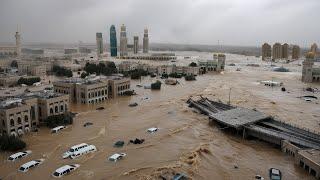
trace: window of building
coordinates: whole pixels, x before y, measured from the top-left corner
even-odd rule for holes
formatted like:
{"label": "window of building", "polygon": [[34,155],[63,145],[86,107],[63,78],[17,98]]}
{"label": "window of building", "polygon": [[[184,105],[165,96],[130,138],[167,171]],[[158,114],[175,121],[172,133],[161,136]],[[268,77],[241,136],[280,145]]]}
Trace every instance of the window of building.
{"label": "window of building", "polygon": [[58,113],[59,112],[58,107],[59,106],[55,106],[55,113]]}
{"label": "window of building", "polygon": [[24,119],[27,124],[28,122],[28,117],[29,116],[25,115]]}
{"label": "window of building", "polygon": [[54,114],[53,113],[53,108],[50,108],[50,115]]}
{"label": "window of building", "polygon": [[60,108],[61,113],[64,109],[64,106],[62,104],[60,107]]}
{"label": "window of building", "polygon": [[21,119],[22,118],[18,117],[18,124],[21,124]]}
{"label": "window of building", "polygon": [[2,125],[5,126],[5,122],[6,121],[2,120]]}

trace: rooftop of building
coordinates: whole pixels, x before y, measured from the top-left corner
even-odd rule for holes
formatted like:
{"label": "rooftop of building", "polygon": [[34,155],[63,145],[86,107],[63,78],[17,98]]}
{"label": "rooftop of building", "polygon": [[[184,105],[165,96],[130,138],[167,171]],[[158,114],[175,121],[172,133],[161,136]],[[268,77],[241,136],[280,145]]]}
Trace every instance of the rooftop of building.
{"label": "rooftop of building", "polygon": [[101,83],[105,83],[107,79],[108,80],[119,80],[126,79],[128,78],[123,78],[125,77],[121,74],[112,74],[114,75],[106,76],[102,76],[90,75],[83,79],[79,78],[68,78],[57,82],[60,82],[74,84],[81,84],[88,85]]}
{"label": "rooftop of building", "polygon": [[320,166],[320,150],[314,149],[309,149],[307,150],[300,150],[298,153],[304,157],[305,158],[306,158],[315,163],[319,166]]}
{"label": "rooftop of building", "polygon": [[23,105],[23,102],[21,98],[7,98],[9,99],[5,99],[1,101],[0,102],[0,109],[10,109],[18,107]]}

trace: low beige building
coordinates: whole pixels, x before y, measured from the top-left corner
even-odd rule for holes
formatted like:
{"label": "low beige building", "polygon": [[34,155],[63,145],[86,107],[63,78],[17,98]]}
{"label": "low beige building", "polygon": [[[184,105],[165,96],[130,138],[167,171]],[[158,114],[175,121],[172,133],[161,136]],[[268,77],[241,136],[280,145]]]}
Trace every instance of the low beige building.
{"label": "low beige building", "polygon": [[30,106],[24,103],[23,103],[21,99],[12,99],[1,102],[0,109],[0,133],[2,134],[15,135],[21,135],[31,130],[30,111]]}
{"label": "low beige building", "polygon": [[31,67],[30,74],[31,72],[31,75],[35,76],[42,77],[46,76],[46,71],[47,73],[46,66],[44,65],[37,65],[39,66],[35,66]]}
{"label": "low beige building", "polygon": [[169,74],[168,75],[172,73],[185,74],[189,75],[191,74],[198,75],[200,70],[200,67],[183,66],[169,65],[160,65],[162,66],[158,66],[158,71],[157,69],[158,75],[167,74]]}
{"label": "low beige building", "polygon": [[126,91],[130,90],[130,81],[129,79],[118,76],[103,77],[97,76],[90,76],[85,79],[75,78],[66,79],[62,81],[53,82],[54,92],[66,94],[70,95],[70,101],[77,103],[88,104],[93,104],[97,103],[102,102],[108,99],[109,97],[114,98],[121,95]]}
{"label": "low beige building", "polygon": [[130,86],[130,79],[124,78],[112,78],[114,79],[109,79],[109,97],[116,98],[116,97],[124,95],[124,92],[129,91],[131,87]]}
{"label": "low beige building", "polygon": [[13,135],[22,135],[29,132],[32,129],[37,128],[40,124],[44,124],[46,119],[50,116],[64,114],[68,112],[69,104],[69,96],[55,93],[50,93],[40,91],[42,92],[36,92],[24,94],[16,98],[6,99],[2,100],[0,104],[0,133],[4,134]]}

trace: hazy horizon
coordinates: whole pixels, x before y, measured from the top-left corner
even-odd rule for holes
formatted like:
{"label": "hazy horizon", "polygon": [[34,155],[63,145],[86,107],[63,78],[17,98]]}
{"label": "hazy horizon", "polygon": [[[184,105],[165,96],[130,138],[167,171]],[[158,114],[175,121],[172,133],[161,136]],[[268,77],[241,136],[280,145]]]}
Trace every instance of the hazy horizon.
{"label": "hazy horizon", "polygon": [[319,32],[320,26],[316,21],[319,16],[320,1],[316,0],[301,1],[297,0],[262,0],[258,1],[250,0],[165,0],[161,1],[141,0],[110,0],[106,1],[98,0],[86,0],[81,2],[74,0],[63,1],[45,0],[2,0],[0,8],[0,43],[14,43],[14,33],[19,25],[23,44],[34,43],[75,44],[81,41],[85,43],[95,43],[95,32],[103,32],[104,43],[109,41],[109,28],[113,23],[116,27],[118,36],[120,24],[125,24],[127,28],[128,43],[132,43],[134,35],[139,35],[139,40],[142,44],[143,28],[149,27],[150,43],[157,43],[191,45],[217,45],[219,40],[220,45],[258,47],[265,42],[272,44],[276,42],[293,44],[297,44],[303,47],[308,47],[315,42],[319,44],[320,40]]}

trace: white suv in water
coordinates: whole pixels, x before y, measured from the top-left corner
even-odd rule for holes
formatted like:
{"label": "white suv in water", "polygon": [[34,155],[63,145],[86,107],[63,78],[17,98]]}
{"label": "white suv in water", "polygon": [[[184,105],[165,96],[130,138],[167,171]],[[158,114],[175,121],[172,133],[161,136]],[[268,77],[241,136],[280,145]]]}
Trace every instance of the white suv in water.
{"label": "white suv in water", "polygon": [[24,157],[32,153],[33,152],[29,150],[29,151],[20,152],[13,154],[8,157],[8,161],[12,161],[12,162],[16,160]]}
{"label": "white suv in water", "polygon": [[62,157],[65,159],[73,155],[75,152],[80,150],[88,146],[89,146],[89,145],[85,143],[82,143],[71,147],[68,151],[63,154]]}
{"label": "white suv in water", "polygon": [[26,163],[20,166],[19,171],[22,172],[26,172],[30,169],[39,165],[43,163],[44,159],[39,159],[37,160],[33,160]]}
{"label": "white suv in water", "polygon": [[60,178],[61,177],[67,174],[68,174],[73,171],[80,167],[80,165],[78,164],[73,164],[71,165],[65,165],[57,169],[52,175],[54,177]]}

